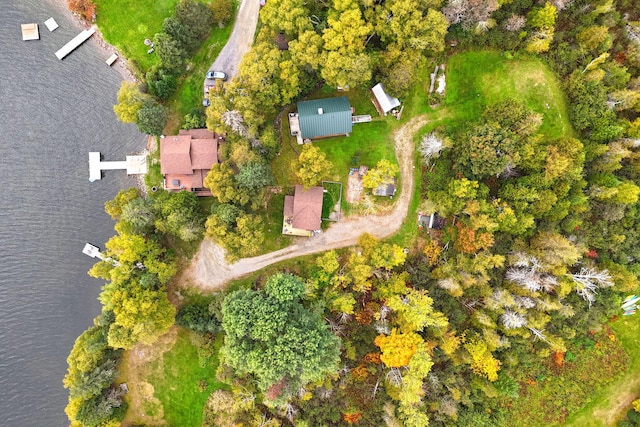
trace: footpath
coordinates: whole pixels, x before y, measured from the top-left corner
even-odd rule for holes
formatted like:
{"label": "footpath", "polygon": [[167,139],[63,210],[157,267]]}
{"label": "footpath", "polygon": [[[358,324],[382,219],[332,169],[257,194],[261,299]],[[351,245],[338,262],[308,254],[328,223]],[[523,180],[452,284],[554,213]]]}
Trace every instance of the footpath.
{"label": "footpath", "polygon": [[255,257],[242,259],[232,264],[225,262],[224,250],[214,242],[208,239],[203,240],[197,253],[179,281],[184,285],[196,287],[206,291],[220,289],[229,281],[281,261],[301,256],[354,245],[363,233],[368,233],[380,239],[391,236],[399,230],[408,213],[408,209],[414,190],[414,135],[427,123],[426,116],[419,116],[410,120],[394,132],[394,141],[397,159],[400,167],[401,192],[391,213],[387,215],[375,216],[351,216],[332,225],[329,229],[313,238],[306,239],[278,251]]}

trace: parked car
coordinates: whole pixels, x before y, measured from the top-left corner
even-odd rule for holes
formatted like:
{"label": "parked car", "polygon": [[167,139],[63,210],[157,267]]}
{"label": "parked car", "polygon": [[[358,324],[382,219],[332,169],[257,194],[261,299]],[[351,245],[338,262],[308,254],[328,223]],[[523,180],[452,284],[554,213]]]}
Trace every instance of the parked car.
{"label": "parked car", "polygon": [[205,97],[206,98],[203,98],[202,104],[205,108],[206,107],[210,106],[210,99]]}
{"label": "parked car", "polygon": [[219,71],[211,71],[211,70],[206,73],[206,78],[209,79],[215,79],[213,80],[219,79],[224,81],[227,79],[227,75],[223,72]]}

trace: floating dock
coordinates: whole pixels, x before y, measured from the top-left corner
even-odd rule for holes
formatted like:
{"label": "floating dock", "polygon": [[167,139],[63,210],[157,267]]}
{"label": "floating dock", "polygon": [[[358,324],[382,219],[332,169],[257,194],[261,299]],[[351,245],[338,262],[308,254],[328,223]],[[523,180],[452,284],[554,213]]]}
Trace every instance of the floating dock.
{"label": "floating dock", "polygon": [[113,263],[113,265],[118,266],[121,264],[117,261],[113,260],[112,258],[108,257],[101,253],[99,248],[89,243],[86,243],[82,251],[86,255],[87,255],[93,258],[97,258],[103,261],[107,261]]}
{"label": "floating dock", "polygon": [[115,53],[113,53],[105,62],[107,65],[112,66],[114,62],[118,59],[118,55]]}
{"label": "floating dock", "polygon": [[58,28],[59,26],[53,17],[47,19],[44,23],[48,30],[51,32]]}
{"label": "floating dock", "polygon": [[96,30],[95,26],[90,27],[92,28],[83,31],[71,40],[54,54],[61,60],[62,59],[87,40],[94,34]]}
{"label": "floating dock", "polygon": [[101,179],[103,170],[126,170],[128,175],[139,174],[147,174],[147,162],[146,155],[130,156],[126,156],[126,161],[101,161],[101,152],[90,152],[89,157],[90,175],[89,180],[92,182]]}
{"label": "floating dock", "polygon": [[33,40],[38,40],[39,38],[39,31],[38,24],[36,23],[31,23],[29,24],[23,24],[21,25],[22,37],[24,41]]}

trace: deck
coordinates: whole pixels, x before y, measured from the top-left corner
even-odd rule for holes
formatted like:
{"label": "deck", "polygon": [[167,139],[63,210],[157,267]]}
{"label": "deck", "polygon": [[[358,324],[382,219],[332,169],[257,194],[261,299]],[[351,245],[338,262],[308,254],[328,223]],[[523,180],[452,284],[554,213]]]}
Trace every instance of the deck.
{"label": "deck", "polygon": [[301,134],[299,122],[299,118],[297,113],[289,113],[288,117],[289,117],[290,132],[292,136],[296,136],[297,142],[300,145],[302,145],[304,141],[303,140]]}

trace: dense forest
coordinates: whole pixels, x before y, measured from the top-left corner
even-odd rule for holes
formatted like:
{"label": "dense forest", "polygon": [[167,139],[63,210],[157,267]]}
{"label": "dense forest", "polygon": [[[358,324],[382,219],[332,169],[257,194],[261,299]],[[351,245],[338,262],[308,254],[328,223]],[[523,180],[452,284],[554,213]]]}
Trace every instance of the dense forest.
{"label": "dense forest", "polygon": [[[433,0],[337,1],[268,0],[262,9],[255,44],[243,60],[237,77],[211,92],[206,123],[210,130],[226,133],[225,162],[214,166],[205,183],[214,196],[206,205],[189,193],[123,191],[105,207],[116,223],[117,234],[107,244],[107,254],[118,262],[99,262],[89,273],[108,280],[100,297],[104,311],[74,345],[65,382],[71,396],[67,412],[74,426],[118,426],[125,416],[127,399],[116,380],[123,355],[140,343],[152,344],[175,324],[192,332],[198,348],[218,361],[217,378],[224,386],[207,388],[206,402],[189,410],[201,413],[203,426],[427,426],[543,426],[561,424],[589,400],[590,395],[629,368],[629,360],[608,323],[622,314],[621,301],[639,288],[640,209],[640,5],[631,0],[557,0],[544,3],[527,0]],[[266,238],[260,224],[266,189],[277,182],[278,170],[293,168],[278,161],[287,135],[280,135],[279,116],[290,104],[326,87],[351,92],[366,89],[378,80],[389,93],[406,101],[406,116],[425,114],[429,121],[416,140],[416,165],[420,171],[419,212],[443,219],[437,228],[415,228],[409,239],[380,241],[364,233],[355,247],[327,252],[298,264],[279,265],[216,294],[169,300],[167,288],[180,289],[173,275],[188,261],[179,256],[205,236],[225,247],[229,260],[258,254]],[[305,146],[294,168],[304,185],[315,185],[332,166],[318,143]],[[141,97],[157,97],[164,86],[161,69],[153,69],[147,91],[131,84],[124,91],[142,107]],[[445,64],[448,82],[446,95],[428,94],[428,75],[436,64]],[[137,118],[123,95],[116,108]],[[638,425],[638,415],[633,410],[620,425]]]}

